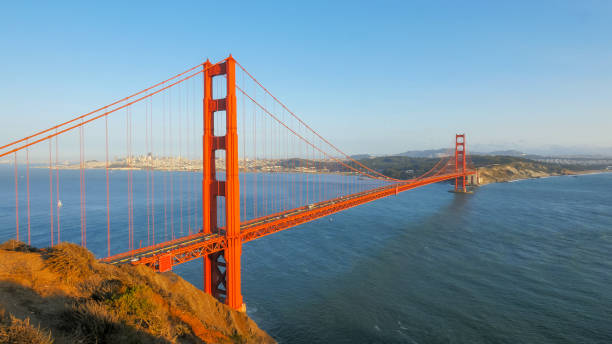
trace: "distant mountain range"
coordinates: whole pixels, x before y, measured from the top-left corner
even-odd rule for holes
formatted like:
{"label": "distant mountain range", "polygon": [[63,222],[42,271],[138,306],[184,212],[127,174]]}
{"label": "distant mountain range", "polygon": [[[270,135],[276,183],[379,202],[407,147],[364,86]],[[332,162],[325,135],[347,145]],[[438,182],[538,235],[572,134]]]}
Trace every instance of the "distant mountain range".
{"label": "distant mountain range", "polygon": [[485,155],[500,155],[507,156],[520,157],[524,157],[528,155],[529,154],[516,150],[501,150],[497,151],[494,151],[486,153],[483,153],[475,152],[472,154]]}
{"label": "distant mountain range", "polygon": [[453,151],[448,149],[434,149],[432,150],[413,150],[404,152],[399,154],[395,154],[395,155],[400,156],[412,157],[423,158],[437,158],[450,155],[451,154],[453,154]]}
{"label": "distant mountain range", "polygon": [[[431,150],[415,150],[403,152],[404,153],[394,154],[397,156],[415,157],[424,158],[437,158],[454,154],[453,150],[447,149],[435,149]],[[527,156],[527,154],[517,150],[502,150],[500,151],[494,151],[485,153],[481,152],[468,152],[469,154],[478,155],[498,155],[518,157],[523,157]]]}
{"label": "distant mountain range", "polygon": [[[540,154],[527,153],[513,149],[508,150],[497,150],[488,152],[468,151],[468,153],[473,155],[496,156],[503,156],[520,157],[537,160],[554,158],[563,159],[612,159],[612,148],[609,154],[605,154],[606,150],[602,150],[600,154],[582,154],[569,150],[564,155],[562,151],[556,151],[552,154],[546,154],[546,152],[537,152]],[[428,150],[413,150],[407,151],[397,154],[391,154],[386,156],[401,156],[419,158],[438,158],[454,154],[453,149],[430,149]],[[358,160],[360,159],[371,158],[386,155],[357,154],[350,157]]]}

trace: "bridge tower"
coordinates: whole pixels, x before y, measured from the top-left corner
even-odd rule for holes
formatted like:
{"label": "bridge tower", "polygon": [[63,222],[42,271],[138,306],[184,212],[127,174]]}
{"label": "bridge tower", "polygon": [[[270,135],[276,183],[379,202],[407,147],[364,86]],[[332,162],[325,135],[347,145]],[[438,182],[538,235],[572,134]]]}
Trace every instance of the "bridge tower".
{"label": "bridge tower", "polygon": [[[465,142],[465,134],[456,134],[455,155],[455,173],[464,173],[467,169],[466,153]],[[455,192],[466,192],[466,177],[464,174],[463,176],[455,179]]]}
{"label": "bridge tower", "polygon": [[[204,125],[203,142],[203,180],[202,184],[203,210],[203,226],[202,230],[204,234],[217,233],[225,235],[227,244],[224,250],[204,257],[204,290],[234,309],[245,310],[241,292],[241,260],[240,213],[238,150],[235,73],[235,61],[231,55],[224,62],[214,65],[207,60],[203,65],[204,94],[203,105],[203,121]],[[213,78],[225,75],[226,80],[226,98],[214,99],[217,95],[213,94]],[[214,114],[221,111],[225,111],[226,119],[226,132],[224,136],[215,136],[215,125]],[[225,180],[218,180],[215,159],[215,153],[220,150],[225,150]],[[217,205],[219,201],[225,202],[225,233],[220,233],[217,221]]]}

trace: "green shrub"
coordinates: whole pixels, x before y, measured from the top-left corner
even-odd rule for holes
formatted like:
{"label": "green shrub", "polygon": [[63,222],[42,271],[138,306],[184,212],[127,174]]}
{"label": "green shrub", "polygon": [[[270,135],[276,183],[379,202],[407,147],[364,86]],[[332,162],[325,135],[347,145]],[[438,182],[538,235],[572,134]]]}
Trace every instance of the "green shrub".
{"label": "green shrub", "polygon": [[154,309],[153,303],[149,301],[150,291],[149,287],[135,286],[133,287],[128,287],[123,293],[111,295],[107,301],[118,313],[131,315],[139,318],[143,318],[149,315]]}

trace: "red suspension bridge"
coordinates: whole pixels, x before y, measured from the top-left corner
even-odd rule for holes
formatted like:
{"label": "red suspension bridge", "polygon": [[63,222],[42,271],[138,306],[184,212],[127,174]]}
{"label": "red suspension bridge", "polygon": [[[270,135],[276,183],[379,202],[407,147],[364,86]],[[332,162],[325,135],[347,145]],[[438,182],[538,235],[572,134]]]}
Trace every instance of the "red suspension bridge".
{"label": "red suspension bridge", "polygon": [[[390,178],[347,155],[315,131],[273,95],[241,65],[230,56],[214,65],[208,61],[113,103],[0,147],[0,157],[13,166],[10,172],[4,171],[3,183],[14,183],[14,203],[4,204],[3,232],[31,244],[54,246],[67,239],[88,247],[88,233],[93,241],[89,246],[103,261],[113,264],[144,264],[158,271],[169,271],[175,265],[196,259],[204,260],[204,290],[235,309],[243,309],[240,272],[242,244],[343,210],[429,184],[455,180],[455,192],[465,192],[467,180],[476,174],[467,155],[464,133],[456,135],[454,148],[427,172],[420,176],[405,180]],[[14,208],[14,233],[9,216]]]}

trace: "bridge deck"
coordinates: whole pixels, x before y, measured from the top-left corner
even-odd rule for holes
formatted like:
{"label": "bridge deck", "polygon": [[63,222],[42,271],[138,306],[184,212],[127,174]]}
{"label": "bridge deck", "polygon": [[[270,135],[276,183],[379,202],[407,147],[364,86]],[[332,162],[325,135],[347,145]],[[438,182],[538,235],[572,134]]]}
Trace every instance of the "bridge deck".
{"label": "bridge deck", "polygon": [[[241,226],[241,240],[247,242],[286,229],[366,203],[412,189],[426,185],[457,178],[462,176],[473,175],[476,171],[468,171],[461,174],[447,174],[404,183],[398,183],[378,188],[301,207],[245,222]],[[151,246],[109,257],[100,260],[112,264],[123,264],[127,263],[147,265],[158,271],[164,271],[174,265],[180,264],[222,250],[226,247],[225,229],[221,228],[218,233],[199,233]]]}

